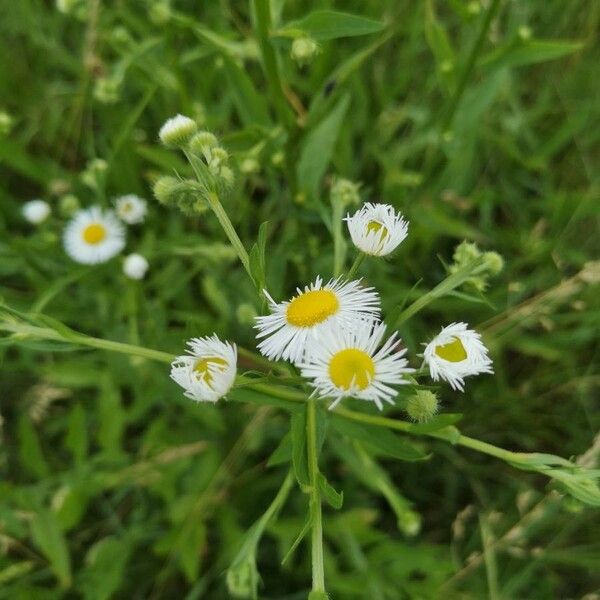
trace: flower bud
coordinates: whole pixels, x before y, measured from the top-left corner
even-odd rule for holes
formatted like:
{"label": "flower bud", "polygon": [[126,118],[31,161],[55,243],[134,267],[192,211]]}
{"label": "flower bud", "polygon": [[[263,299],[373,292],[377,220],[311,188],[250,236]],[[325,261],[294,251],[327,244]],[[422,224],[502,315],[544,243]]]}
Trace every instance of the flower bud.
{"label": "flower bud", "polygon": [[66,194],[60,198],[59,203],[59,210],[62,216],[66,217],[70,217],[76,212],[80,209],[80,204],[79,200],[75,195],[71,194]]}
{"label": "flower bud", "polygon": [[14,119],[8,112],[4,111],[0,111],[0,135],[5,136],[9,134],[12,129],[14,123]]}
{"label": "flower bud", "polygon": [[120,95],[121,79],[114,77],[101,77],[96,80],[93,93],[94,98],[99,102],[103,104],[115,104],[119,99]]}
{"label": "flower bud", "polygon": [[414,395],[413,395],[408,398],[405,410],[410,418],[415,421],[421,423],[429,421],[437,412],[439,407],[439,403],[436,395],[432,392],[428,390],[417,390]]}
{"label": "flower bud", "polygon": [[125,258],[123,264],[123,273],[129,278],[135,280],[140,280],[144,278],[149,266],[147,259],[143,256],[136,253],[132,253]]}
{"label": "flower bud", "polygon": [[250,598],[255,597],[258,585],[259,574],[256,568],[254,552],[252,552],[241,561],[233,564],[228,570],[226,576],[226,582],[229,593],[234,597],[243,598]]}
{"label": "flower bud", "polygon": [[347,179],[341,178],[336,178],[331,188],[330,197],[332,204],[340,203],[342,209],[351,205],[355,205],[359,203],[360,199],[359,191],[360,183],[355,183]]}
{"label": "flower bud", "polygon": [[195,121],[188,117],[179,114],[174,117],[169,119],[164,123],[159,132],[159,138],[165,146],[172,148],[180,148],[186,145],[197,131],[197,125]]}
{"label": "flower bud", "polygon": [[294,40],[291,47],[291,58],[301,65],[309,63],[319,51],[319,47],[316,41],[309,37],[301,37]]}
{"label": "flower bud", "polygon": [[204,198],[206,191],[200,183],[194,180],[188,179],[182,180],[169,176],[163,176],[156,181],[153,188],[154,195],[160,203],[169,206],[175,206],[187,214],[193,214],[203,212],[207,208]]}
{"label": "flower bud", "polygon": [[170,20],[172,15],[170,3],[170,0],[161,0],[157,1],[151,2],[151,5],[149,15],[151,21],[156,25],[162,25],[166,23]]}
{"label": "flower bud", "polygon": [[260,169],[260,165],[257,159],[253,157],[245,157],[240,164],[240,171],[244,174],[250,174],[258,172]]}
{"label": "flower bud", "polygon": [[207,157],[210,151],[218,145],[218,141],[215,135],[208,131],[203,130],[195,134],[190,140],[189,147],[192,152],[197,155]]}
{"label": "flower bud", "polygon": [[23,217],[30,223],[36,225],[40,224],[48,218],[51,212],[50,204],[40,199],[36,199],[27,202],[23,205],[22,210]]}
{"label": "flower bud", "polygon": [[495,276],[499,274],[502,270],[504,266],[504,261],[501,255],[494,251],[488,251],[483,254],[484,259],[484,263],[490,275]]}

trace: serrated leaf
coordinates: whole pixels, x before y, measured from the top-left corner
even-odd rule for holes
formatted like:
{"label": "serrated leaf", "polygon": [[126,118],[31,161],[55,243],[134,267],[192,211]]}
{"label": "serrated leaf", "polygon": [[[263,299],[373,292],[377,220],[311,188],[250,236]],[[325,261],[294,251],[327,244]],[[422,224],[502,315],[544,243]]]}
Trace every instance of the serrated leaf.
{"label": "serrated leaf", "polygon": [[345,37],[368,35],[382,30],[386,26],[379,21],[365,17],[348,13],[328,10],[320,10],[309,13],[305,18],[290,22],[276,32],[275,36],[288,37],[295,37],[306,35],[318,41],[328,40]]}
{"label": "serrated leaf", "polygon": [[334,428],[341,433],[349,437],[363,442],[385,454],[401,460],[410,461],[416,461],[428,458],[420,449],[389,430],[378,427],[370,427],[369,425],[355,422],[334,415],[330,422]]}

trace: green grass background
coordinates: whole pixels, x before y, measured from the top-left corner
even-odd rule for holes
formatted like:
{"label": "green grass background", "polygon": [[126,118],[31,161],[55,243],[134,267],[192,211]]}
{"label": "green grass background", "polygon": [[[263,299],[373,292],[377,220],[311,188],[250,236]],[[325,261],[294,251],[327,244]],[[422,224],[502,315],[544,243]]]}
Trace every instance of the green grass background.
{"label": "green grass background", "polygon": [[[70,14],[60,13],[50,1],[0,2],[0,109],[12,115],[12,128],[0,134],[0,299],[19,311],[43,313],[87,334],[180,354],[185,338],[213,333],[253,347],[252,318],[262,307],[212,214],[187,217],[152,200],[151,185],[163,173],[191,174],[181,156],[158,145],[156,133],[165,119],[181,111],[216,133],[238,166],[250,157],[258,160],[258,172],[236,172],[236,185],[225,206],[247,247],[255,241],[259,225],[268,220],[267,283],[276,299],[318,275],[331,276],[333,251],[327,221],[330,181],[336,175],[360,182],[362,199],[391,203],[410,220],[410,236],[391,259],[365,261],[360,273],[381,292],[385,313],[402,301],[411,301],[443,279],[454,247],[465,238],[502,254],[507,266],[482,299],[455,296],[436,301],[400,329],[412,357],[442,325],[462,319],[482,330],[494,361],[495,375],[470,380],[463,395],[441,387],[442,411],[463,413],[460,431],[510,449],[580,456],[598,468],[598,287],[598,234],[600,110],[599,3],[580,0],[410,2],[402,0],[274,2],[274,30],[319,8],[343,10],[384,23],[366,35],[320,40],[320,52],[309,65],[299,66],[290,58],[290,39],[271,37],[285,94],[279,97],[268,88],[247,3],[234,1],[153,3],[140,0],[84,2]],[[51,341],[5,336],[0,347],[0,598],[229,598],[224,576],[246,531],[272,501],[286,469],[265,464],[290,426],[285,412],[235,403],[201,406],[188,401],[168,378],[168,365]],[[326,579],[332,598],[398,599],[409,598],[596,598],[600,592],[599,513],[559,494],[543,478],[441,442],[419,442],[432,458],[417,464],[381,459],[391,487],[410,501],[424,522],[420,535],[409,539],[398,530],[394,511],[383,496],[362,483],[335,443],[325,445],[320,466],[345,497],[343,510],[325,509]],[[118,259],[91,269],[73,264],[62,251],[60,197],[74,193],[83,205],[109,204],[115,196],[133,192],[149,199],[149,219],[128,231],[127,251],[146,255],[152,265],[144,282],[125,280]],[[259,545],[260,598],[305,598],[310,583],[310,554],[305,543],[283,568],[280,563],[304,521],[306,498],[296,489]],[[37,229],[23,222],[19,207],[34,196],[48,200],[54,208],[51,220]],[[98,188],[90,189],[80,176],[94,157],[109,164]],[[111,103],[97,94],[104,78],[116,87]],[[498,9],[483,37],[478,39],[491,5]]]}

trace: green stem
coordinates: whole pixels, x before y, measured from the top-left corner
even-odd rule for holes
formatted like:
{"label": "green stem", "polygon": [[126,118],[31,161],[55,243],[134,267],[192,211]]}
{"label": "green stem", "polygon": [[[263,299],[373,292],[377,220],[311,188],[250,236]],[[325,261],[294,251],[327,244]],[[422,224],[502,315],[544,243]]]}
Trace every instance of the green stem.
{"label": "green stem", "polygon": [[210,192],[207,196],[207,200],[210,206],[220,223],[232,246],[236,252],[246,271],[253,283],[255,282],[250,268],[250,263],[249,256],[220,201],[216,193]]}
{"label": "green stem", "polygon": [[500,0],[492,0],[490,7],[486,13],[477,38],[469,54],[466,65],[462,72],[454,94],[452,98],[448,109],[442,121],[442,134],[451,123],[464,93],[482,46],[484,42],[493,19],[500,5]]}
{"label": "green stem", "polygon": [[389,314],[388,320],[392,329],[397,329],[401,324],[421,310],[434,300],[446,295],[461,285],[472,276],[486,269],[485,268],[483,257],[478,257],[462,269],[450,275],[431,290],[421,296],[404,310],[399,306]]}
{"label": "green stem", "polygon": [[270,0],[251,0],[251,5],[253,16],[256,36],[261,53],[263,66],[267,80],[269,90],[275,109],[280,120],[288,130],[293,129],[295,124],[294,118],[284,93],[278,66],[276,54],[270,39],[271,19],[271,5]]}
{"label": "green stem", "polygon": [[316,424],[316,402],[308,400],[306,408],[307,412],[307,451],[309,478],[311,487],[309,505],[311,517],[311,546],[312,568],[312,591],[325,593],[325,581],[324,576],[323,553],[322,510],[318,481],[319,470],[318,465],[317,431]]}
{"label": "green stem", "polygon": [[353,278],[364,260],[366,256],[363,252],[359,252],[354,261],[350,269],[347,274],[347,279],[349,280],[353,279]]}
{"label": "green stem", "polygon": [[344,266],[345,258],[345,249],[346,245],[344,239],[342,231],[343,219],[343,206],[342,202],[338,200],[333,202],[332,211],[332,218],[333,236],[334,248],[333,267],[334,277],[341,275]]}

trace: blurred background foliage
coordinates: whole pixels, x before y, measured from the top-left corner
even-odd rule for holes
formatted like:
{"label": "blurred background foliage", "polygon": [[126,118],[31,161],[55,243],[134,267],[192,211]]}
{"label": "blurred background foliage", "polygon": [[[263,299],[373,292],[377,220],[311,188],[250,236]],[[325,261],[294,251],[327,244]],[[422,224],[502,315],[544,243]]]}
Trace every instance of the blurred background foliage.
{"label": "blurred background foliage", "polygon": [[[236,161],[236,185],[225,205],[248,248],[255,239],[260,223],[268,220],[267,283],[276,299],[317,275],[330,276],[333,256],[329,195],[335,176],[359,182],[362,199],[392,203],[411,221],[409,237],[392,260],[365,261],[360,273],[381,292],[385,310],[414,299],[443,279],[454,248],[464,238],[501,253],[507,266],[484,295],[468,290],[434,303],[400,329],[412,357],[443,324],[462,319],[482,330],[497,372],[469,382],[465,395],[441,387],[442,411],[464,413],[460,431],[513,450],[551,452],[598,467],[598,280],[598,232],[600,105],[598,32],[600,3],[581,0],[320,1],[272,2],[272,28],[264,41],[274,54],[282,88],[268,87],[274,75],[261,69],[261,48],[248,3],[235,1],[23,0],[0,3],[0,297],[17,310],[43,313],[88,334],[179,354],[186,338],[214,332],[252,348],[252,318],[262,308],[212,214],[188,217],[152,202],[145,225],[129,229],[127,250],[147,255],[152,267],[143,283],[125,279],[118,259],[93,268],[74,265],[61,250],[60,237],[70,202],[110,204],[113,197],[132,192],[151,199],[151,184],[163,173],[189,174],[187,163],[155,142],[163,120],[181,111],[216,133]],[[288,416],[274,408],[222,403],[214,407],[194,404],[168,379],[166,365],[52,342],[2,338],[0,389],[0,598],[227,598],[245,588],[244,572],[225,577],[245,532],[270,504],[284,478],[286,466],[266,464],[289,427]],[[543,478],[441,442],[418,441],[433,456],[426,462],[373,461],[342,438],[324,446],[321,468],[346,498],[342,511],[325,510],[327,586],[333,598],[597,598],[600,588],[599,514],[559,495]],[[303,524],[306,498],[293,492],[257,548],[262,598],[306,598],[310,577],[310,552],[304,544],[283,567],[280,562]],[[20,206],[33,197],[45,198],[54,207],[51,219],[38,229],[22,221]],[[410,505],[422,518],[422,532],[410,537],[400,524]],[[329,21],[313,12],[340,9],[364,18]],[[291,49],[298,30],[315,39],[317,47]]]}

